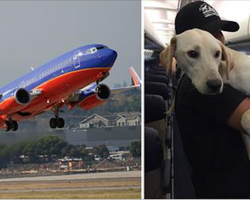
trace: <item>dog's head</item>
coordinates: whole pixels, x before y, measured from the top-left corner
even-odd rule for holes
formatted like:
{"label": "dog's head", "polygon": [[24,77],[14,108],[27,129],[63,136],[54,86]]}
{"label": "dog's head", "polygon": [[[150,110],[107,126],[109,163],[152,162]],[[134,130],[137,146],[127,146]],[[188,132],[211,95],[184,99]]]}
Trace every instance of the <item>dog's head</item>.
{"label": "dog's head", "polygon": [[175,57],[177,61],[177,64],[187,76],[191,79],[193,84],[201,94],[216,94],[222,92],[223,88],[223,82],[221,74],[219,72],[220,65],[224,60],[226,63],[226,76],[228,79],[228,72],[232,67],[232,62],[230,56],[226,50],[225,46],[221,42],[216,39],[209,33],[205,31],[198,29],[194,29],[183,32],[185,33],[174,36],[171,40],[170,44],[161,54],[161,62],[166,68],[168,72],[171,71],[172,58]]}

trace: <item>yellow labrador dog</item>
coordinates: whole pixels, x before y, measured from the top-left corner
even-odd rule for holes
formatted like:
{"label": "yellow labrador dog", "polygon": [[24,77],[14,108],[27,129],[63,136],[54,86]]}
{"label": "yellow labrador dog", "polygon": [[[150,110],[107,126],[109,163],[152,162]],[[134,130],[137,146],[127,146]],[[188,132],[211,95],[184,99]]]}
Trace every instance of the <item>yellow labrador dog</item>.
{"label": "yellow labrador dog", "polygon": [[[168,72],[171,70],[172,58],[175,57],[178,65],[181,69],[191,80],[194,85],[200,93],[214,95],[223,91],[223,83],[227,83],[239,90],[250,95],[250,58],[244,54],[233,50],[225,46],[208,32],[198,29],[192,29],[175,36],[171,39],[170,46],[163,51],[160,56],[161,64],[166,67]],[[246,111],[241,118],[241,125],[248,135],[244,134],[244,140],[248,151],[249,159],[250,157],[250,110]]]}

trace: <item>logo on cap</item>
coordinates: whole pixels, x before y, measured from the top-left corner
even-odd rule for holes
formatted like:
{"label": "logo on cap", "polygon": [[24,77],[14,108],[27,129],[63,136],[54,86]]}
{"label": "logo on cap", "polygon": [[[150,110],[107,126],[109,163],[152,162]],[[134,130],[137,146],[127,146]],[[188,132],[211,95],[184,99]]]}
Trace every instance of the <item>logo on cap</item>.
{"label": "logo on cap", "polygon": [[201,11],[203,15],[207,18],[207,17],[214,16],[214,15],[219,16],[216,10],[207,4],[205,3],[201,4],[201,5],[199,9],[199,11]]}

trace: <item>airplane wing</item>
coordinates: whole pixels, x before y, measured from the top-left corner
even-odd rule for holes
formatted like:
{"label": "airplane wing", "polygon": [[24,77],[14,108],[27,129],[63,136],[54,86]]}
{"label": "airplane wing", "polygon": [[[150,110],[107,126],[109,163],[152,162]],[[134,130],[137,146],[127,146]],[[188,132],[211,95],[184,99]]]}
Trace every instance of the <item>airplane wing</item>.
{"label": "airplane wing", "polygon": [[128,69],[130,70],[130,74],[132,79],[132,85],[130,86],[125,87],[117,88],[112,89],[112,94],[114,94],[122,92],[136,88],[140,87],[141,85],[141,81],[139,77],[133,67],[132,66]]}
{"label": "airplane wing", "polygon": [[67,100],[68,108],[69,110],[74,108],[76,105],[81,108],[85,110],[88,110],[93,108],[106,102],[112,94],[114,94],[137,88],[141,86],[141,81],[139,77],[133,68],[134,67],[130,67],[130,72],[132,79],[133,85],[125,87],[110,89],[107,85],[102,83],[97,85],[96,83],[93,83],[82,89],[77,91],[70,96]]}
{"label": "airplane wing", "polygon": [[109,87],[105,84],[101,83],[97,85],[96,83],[92,83],[84,88],[73,93],[67,100],[68,108],[69,110],[73,109],[76,105],[81,108],[85,110],[88,110],[92,108],[105,102],[110,96],[110,91]]}

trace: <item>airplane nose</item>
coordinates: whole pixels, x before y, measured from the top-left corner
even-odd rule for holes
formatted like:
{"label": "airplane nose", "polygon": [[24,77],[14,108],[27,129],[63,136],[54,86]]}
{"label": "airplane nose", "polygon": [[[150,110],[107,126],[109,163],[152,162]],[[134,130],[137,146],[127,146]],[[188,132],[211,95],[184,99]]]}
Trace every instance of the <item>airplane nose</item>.
{"label": "airplane nose", "polygon": [[117,52],[111,49],[106,49],[104,55],[103,54],[102,58],[104,61],[105,62],[105,66],[109,67],[113,66],[114,63],[117,57]]}

